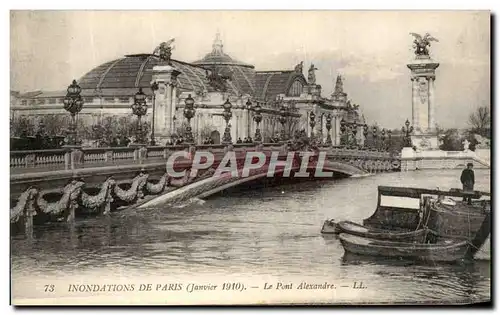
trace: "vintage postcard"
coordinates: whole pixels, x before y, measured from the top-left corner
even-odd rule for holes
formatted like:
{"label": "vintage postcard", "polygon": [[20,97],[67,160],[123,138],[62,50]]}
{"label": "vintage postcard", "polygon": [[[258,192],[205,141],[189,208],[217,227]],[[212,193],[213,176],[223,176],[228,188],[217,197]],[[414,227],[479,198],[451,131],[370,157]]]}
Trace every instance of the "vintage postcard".
{"label": "vintage postcard", "polygon": [[444,305],[491,303],[491,162],[490,35],[491,13],[487,11],[10,11],[10,203],[11,304],[16,305]]}

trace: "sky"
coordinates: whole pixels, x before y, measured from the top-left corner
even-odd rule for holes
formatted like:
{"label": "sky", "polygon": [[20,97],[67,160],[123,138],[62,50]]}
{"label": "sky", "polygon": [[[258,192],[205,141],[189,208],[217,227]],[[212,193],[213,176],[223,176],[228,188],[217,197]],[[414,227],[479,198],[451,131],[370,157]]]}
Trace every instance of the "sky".
{"label": "sky", "polygon": [[470,113],[479,106],[490,106],[490,13],[485,11],[245,11],[11,11],[10,68],[10,89],[22,92],[36,90],[61,90],[93,68],[127,54],[151,53],[160,42],[175,38],[173,58],[188,62],[200,59],[210,51],[216,32],[220,32],[224,45],[224,52],[236,59],[255,65],[256,70],[292,70],[297,63],[304,60],[304,76],[311,62],[319,69],[316,73],[318,84],[322,85],[322,96],[330,96],[337,74],[344,76],[344,88],[352,102],[359,105],[367,121],[388,128],[399,128],[408,117],[411,121],[411,90],[410,71],[406,66],[414,57],[410,32],[423,33],[428,32],[439,40],[430,47],[431,57],[440,64],[436,72],[436,121],[441,128],[465,128]]}

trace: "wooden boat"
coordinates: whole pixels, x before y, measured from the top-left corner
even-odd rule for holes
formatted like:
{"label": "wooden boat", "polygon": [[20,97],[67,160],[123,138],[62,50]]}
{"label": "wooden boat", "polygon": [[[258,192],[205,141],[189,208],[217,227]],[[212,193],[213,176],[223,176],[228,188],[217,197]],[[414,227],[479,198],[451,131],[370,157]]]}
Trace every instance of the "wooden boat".
{"label": "wooden boat", "polygon": [[[447,191],[436,189],[430,189],[403,187],[378,186],[378,198],[376,210],[371,216],[363,221],[363,225],[369,227],[399,231],[414,231],[426,223],[434,227],[433,220],[438,220],[434,215],[427,218],[429,207],[436,200],[442,200],[446,197],[470,197],[473,199],[478,199],[484,196],[490,196],[489,193],[477,191],[472,192],[468,192],[456,189],[451,189]],[[390,206],[382,204],[382,197],[400,197],[398,198],[412,201],[414,205],[413,207]],[[462,210],[458,217],[464,219],[470,214]],[[479,223],[482,218],[478,218]],[[461,230],[464,225],[460,225]],[[435,196],[433,200],[431,196]]]}
{"label": "wooden boat", "polygon": [[429,216],[427,220],[427,225],[434,233],[437,237],[436,241],[442,238],[472,239],[478,231],[487,215],[491,210],[491,200],[483,200],[473,201],[470,205],[465,202],[461,201],[433,199],[428,205]]}
{"label": "wooden boat", "polygon": [[358,236],[342,232],[339,236],[340,241],[346,252],[361,255],[414,259],[426,261],[441,262],[456,262],[465,259],[469,259],[473,256],[469,255],[471,245],[467,241],[453,240],[448,240],[441,243],[431,244],[427,244],[403,242],[397,242],[372,239]]}
{"label": "wooden boat", "polygon": [[336,229],[341,233],[347,233],[353,235],[370,238],[382,240],[396,241],[405,242],[403,241],[411,242],[424,243],[428,232],[426,229],[419,229],[414,231],[404,232],[399,232],[383,229],[372,228],[368,227],[349,221],[342,221],[337,224]]}
{"label": "wooden boat", "polygon": [[[485,216],[473,237],[453,238],[440,237],[435,243],[397,242],[362,237],[346,233],[340,233],[339,238],[345,251],[356,254],[363,255],[390,257],[412,258],[420,260],[431,261],[439,261],[450,262],[473,259],[475,255],[480,249],[488,238],[491,230],[491,212],[487,212]],[[436,233],[435,231],[429,230],[430,233]]]}

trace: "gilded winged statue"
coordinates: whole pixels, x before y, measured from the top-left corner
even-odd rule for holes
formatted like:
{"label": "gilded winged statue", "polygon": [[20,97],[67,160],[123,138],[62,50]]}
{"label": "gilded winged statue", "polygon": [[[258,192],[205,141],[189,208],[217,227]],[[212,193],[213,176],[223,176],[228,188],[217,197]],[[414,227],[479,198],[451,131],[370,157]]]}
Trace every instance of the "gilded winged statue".
{"label": "gilded winged statue", "polygon": [[431,46],[430,42],[435,41],[435,42],[439,42],[436,38],[432,37],[429,33],[425,33],[425,35],[423,36],[419,35],[421,34],[414,33],[410,33],[414,38],[413,46],[415,49],[415,54],[418,56],[428,56],[429,54],[428,45],[429,47]]}
{"label": "gilded winged statue", "polygon": [[160,58],[161,59],[166,61],[170,63],[173,48],[172,44],[175,40],[175,38],[173,38],[166,42],[163,42],[154,50],[153,55],[159,56]]}

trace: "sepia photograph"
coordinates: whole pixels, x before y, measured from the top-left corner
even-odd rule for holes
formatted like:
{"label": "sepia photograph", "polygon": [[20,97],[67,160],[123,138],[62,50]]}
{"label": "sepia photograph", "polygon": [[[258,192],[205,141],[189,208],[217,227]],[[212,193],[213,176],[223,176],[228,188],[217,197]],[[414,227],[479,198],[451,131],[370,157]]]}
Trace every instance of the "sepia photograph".
{"label": "sepia photograph", "polygon": [[491,216],[491,51],[492,13],[488,11],[423,11],[150,10],[10,10],[10,304],[15,306],[36,305],[279,305],[427,305],[491,305],[492,264],[490,239],[493,223]]}

